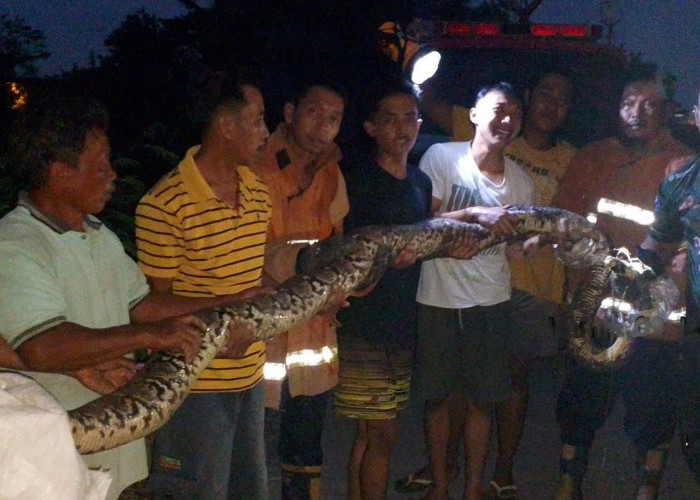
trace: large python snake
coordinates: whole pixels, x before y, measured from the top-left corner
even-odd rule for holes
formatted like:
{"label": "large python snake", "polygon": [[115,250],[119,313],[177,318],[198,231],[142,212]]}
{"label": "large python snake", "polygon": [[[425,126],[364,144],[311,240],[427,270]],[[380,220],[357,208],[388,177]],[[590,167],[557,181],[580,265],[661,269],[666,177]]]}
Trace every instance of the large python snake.
{"label": "large python snake", "polygon": [[[606,237],[584,218],[570,212],[550,207],[534,207],[512,206],[507,209],[515,220],[513,235],[508,238],[498,236],[479,225],[438,218],[407,226],[367,227],[343,237],[332,238],[313,247],[304,258],[304,271],[283,283],[271,294],[207,311],[201,315],[209,327],[204,333],[200,350],[194,363],[186,363],[181,356],[158,352],[132,381],[112,394],[104,396],[68,413],[75,442],[79,452],[85,454],[115,447],[153,432],[165,423],[186,397],[190,386],[223,345],[228,344],[230,332],[249,332],[257,339],[266,340],[290,329],[314,316],[338,293],[344,296],[377,280],[395,256],[408,247],[421,259],[445,256],[449,250],[462,244],[466,238],[475,238],[480,250],[511,240],[523,240],[535,235],[549,234],[558,236],[557,254],[567,266],[593,266],[588,288],[578,298],[572,310],[583,322],[594,313],[609,276],[609,267],[601,263],[610,250]],[[581,341],[577,353],[583,357],[596,355],[589,342]]]}

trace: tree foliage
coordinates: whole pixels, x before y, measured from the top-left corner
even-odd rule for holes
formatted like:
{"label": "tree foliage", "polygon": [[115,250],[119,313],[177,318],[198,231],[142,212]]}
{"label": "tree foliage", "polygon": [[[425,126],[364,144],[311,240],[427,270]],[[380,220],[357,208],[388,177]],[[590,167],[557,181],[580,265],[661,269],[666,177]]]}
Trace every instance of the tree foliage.
{"label": "tree foliage", "polygon": [[40,60],[50,56],[46,46],[46,39],[43,31],[30,27],[21,17],[11,17],[7,14],[1,14],[0,19],[0,82],[4,82],[25,76],[35,76],[37,72],[36,63]]}
{"label": "tree foliage", "polygon": [[[202,56],[188,26],[180,19],[162,19],[141,9],[136,13],[128,16],[122,23],[106,40],[107,55],[100,57],[98,67],[91,71],[91,77],[99,83],[101,93],[98,97],[107,104],[113,119],[113,138],[118,147],[125,147],[148,139],[148,131],[163,124],[177,134],[183,127],[184,108],[190,99],[188,92],[189,80],[200,71]],[[166,147],[175,148],[179,140],[164,138]],[[72,76],[78,81],[86,75],[78,73]]]}
{"label": "tree foliage", "polygon": [[433,15],[443,19],[468,19],[476,21],[491,21],[507,23],[527,24],[531,16],[545,0],[486,0],[476,3],[471,0],[439,0],[435,2],[426,2],[426,7]]}
{"label": "tree foliage", "polygon": [[508,13],[512,16],[512,21],[522,24],[528,23],[531,16],[543,2],[545,0],[488,0],[484,2],[492,8],[498,10],[502,10]]}

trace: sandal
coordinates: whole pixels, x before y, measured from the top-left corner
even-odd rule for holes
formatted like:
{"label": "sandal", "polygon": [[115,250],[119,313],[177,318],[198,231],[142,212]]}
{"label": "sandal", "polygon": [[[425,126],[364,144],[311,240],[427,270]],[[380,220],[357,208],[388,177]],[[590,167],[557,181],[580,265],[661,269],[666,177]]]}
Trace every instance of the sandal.
{"label": "sandal", "polygon": [[[430,475],[430,465],[426,465],[417,471],[405,477],[399,479],[394,482],[395,491],[402,493],[420,492],[428,489],[433,485],[433,481]],[[448,468],[448,480],[451,481],[455,480],[459,476],[460,470],[458,466],[452,466]]]}
{"label": "sandal", "polygon": [[399,479],[394,482],[395,491],[402,493],[409,493],[420,492],[428,489],[433,483],[432,478],[418,477],[426,474],[428,468],[424,468],[414,473]]}
{"label": "sandal", "polygon": [[502,499],[516,499],[518,490],[517,486],[513,485],[507,485],[501,486],[493,480],[489,484],[490,488],[489,495],[491,498]]}

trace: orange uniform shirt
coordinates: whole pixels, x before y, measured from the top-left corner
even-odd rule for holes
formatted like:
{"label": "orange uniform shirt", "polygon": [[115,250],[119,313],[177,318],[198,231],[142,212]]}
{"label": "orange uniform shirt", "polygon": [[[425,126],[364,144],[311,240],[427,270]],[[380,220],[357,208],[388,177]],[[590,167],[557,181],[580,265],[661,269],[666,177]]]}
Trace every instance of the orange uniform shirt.
{"label": "orange uniform shirt", "polygon": [[[299,179],[306,164],[287,147],[287,126],[283,123],[270,137],[267,147],[258,160],[256,171],[267,185],[272,207],[264,267],[264,272],[278,284],[295,274],[296,257],[301,246],[286,244],[291,240],[324,239],[342,230],[342,221],[349,209],[344,179],[337,163],[341,157],[340,150],[335,143],[330,150],[310,160],[317,163],[318,170],[309,186],[305,189],[300,188]],[[328,316],[316,316],[307,322],[268,343],[268,362],[285,363],[290,395],[314,395],[327,391],[336,385],[338,378],[337,342],[334,322]],[[267,405],[273,407],[278,406],[279,384],[267,380]]]}

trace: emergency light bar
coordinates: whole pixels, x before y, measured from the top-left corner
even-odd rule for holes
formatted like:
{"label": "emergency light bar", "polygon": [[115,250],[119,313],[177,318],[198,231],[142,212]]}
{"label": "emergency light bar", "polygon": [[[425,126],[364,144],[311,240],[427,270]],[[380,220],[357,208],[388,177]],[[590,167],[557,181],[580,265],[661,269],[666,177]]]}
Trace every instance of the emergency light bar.
{"label": "emergency light bar", "polygon": [[471,36],[475,35],[480,36],[493,36],[501,34],[501,29],[499,25],[494,23],[478,23],[456,22],[446,22],[444,26],[444,35],[457,37],[464,36]]}
{"label": "emergency light bar", "polygon": [[[516,26],[506,26],[502,28],[499,24],[493,23],[477,23],[449,21],[443,23],[443,36],[456,37],[487,36],[494,36],[504,34],[528,34],[528,31],[523,32]],[[596,39],[600,37],[601,33],[600,26],[595,25],[591,26],[587,25],[569,24],[548,24],[538,23],[530,26],[529,34],[541,38],[555,37],[566,38],[591,38]]]}
{"label": "emergency light bar", "polygon": [[590,37],[591,33],[588,25],[556,24],[533,24],[530,28],[530,32],[533,36],[544,37],[553,37],[584,38]]}

